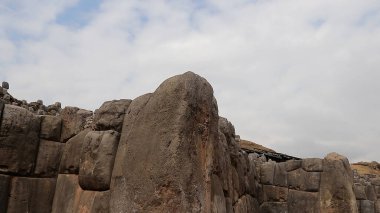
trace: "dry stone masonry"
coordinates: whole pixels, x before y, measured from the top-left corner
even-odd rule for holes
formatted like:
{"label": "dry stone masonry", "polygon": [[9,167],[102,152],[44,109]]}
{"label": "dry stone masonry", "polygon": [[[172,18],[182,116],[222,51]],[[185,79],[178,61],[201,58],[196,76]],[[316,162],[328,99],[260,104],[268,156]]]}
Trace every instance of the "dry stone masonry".
{"label": "dry stone masonry", "polygon": [[215,213],[282,212],[296,213],[301,212],[321,213],[338,212],[380,213],[380,175],[360,175],[356,170],[352,171],[347,158],[336,153],[330,153],[324,159],[312,158],[301,159],[267,150],[252,148],[235,133],[234,126],[225,118],[218,116],[218,109],[211,85],[203,78],[191,72],[187,72],[164,81],[153,93],[146,94],[131,100],[127,99],[108,101],[94,112],[74,107],[61,108],[60,102],[46,106],[40,101],[29,103],[15,99],[8,93],[9,84],[4,81],[0,90],[0,213],[48,212],[61,213],[83,212],[88,213],[155,212],[211,212]]}

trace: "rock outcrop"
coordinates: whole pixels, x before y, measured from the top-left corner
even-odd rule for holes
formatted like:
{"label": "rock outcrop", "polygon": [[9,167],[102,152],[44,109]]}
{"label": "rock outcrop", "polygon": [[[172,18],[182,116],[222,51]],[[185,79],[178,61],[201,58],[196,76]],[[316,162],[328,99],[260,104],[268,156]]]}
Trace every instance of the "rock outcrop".
{"label": "rock outcrop", "polygon": [[268,148],[242,140],[236,135],[234,126],[226,119],[218,115],[218,109],[211,85],[203,78],[190,72],[165,80],[154,92],[136,98],[108,101],[94,112],[74,107],[61,108],[60,102],[46,107],[39,101],[29,103],[15,99],[8,93],[9,84],[4,82],[0,88],[0,212],[48,212],[61,213],[84,212],[92,213],[147,212],[210,212],[218,213],[279,212],[358,212],[362,213],[373,212],[380,213],[380,173],[363,174],[362,166],[371,167],[374,171],[380,170],[377,163],[362,164],[352,170],[346,157],[334,153],[328,154],[324,159],[312,158],[301,159],[276,152]]}

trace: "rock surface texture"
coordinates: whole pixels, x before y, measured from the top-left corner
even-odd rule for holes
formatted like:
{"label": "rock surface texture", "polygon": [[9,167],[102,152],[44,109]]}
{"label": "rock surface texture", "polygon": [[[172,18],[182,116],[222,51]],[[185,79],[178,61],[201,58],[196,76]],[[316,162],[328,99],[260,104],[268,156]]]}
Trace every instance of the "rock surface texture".
{"label": "rock surface texture", "polygon": [[[177,212],[226,213],[307,212],[318,213],[343,212],[380,213],[380,165],[376,162],[366,163],[362,162],[352,170],[346,157],[333,153],[328,154],[324,159],[312,158],[301,159],[279,153],[265,147],[242,140],[235,133],[234,126],[225,118],[219,117],[217,104],[210,84],[203,78],[191,72],[187,72],[164,81],[153,93],[143,95],[132,100],[124,99],[105,102],[94,112],[74,107],[61,108],[60,102],[45,106],[41,100],[29,103],[17,100],[8,93],[9,84],[5,82],[0,89],[0,213],[47,212],[64,213]],[[362,172],[364,167],[370,167],[374,172],[366,174]]]}

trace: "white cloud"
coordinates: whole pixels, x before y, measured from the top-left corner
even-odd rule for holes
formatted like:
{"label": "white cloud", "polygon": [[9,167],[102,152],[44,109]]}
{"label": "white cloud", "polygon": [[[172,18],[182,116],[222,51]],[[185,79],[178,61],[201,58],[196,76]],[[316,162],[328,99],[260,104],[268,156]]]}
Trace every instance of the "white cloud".
{"label": "white cloud", "polygon": [[[133,98],[144,93],[153,91],[165,78],[188,70],[192,70],[207,78],[213,86],[219,103],[220,114],[228,118],[234,123],[238,133],[243,137],[271,147],[278,151],[303,157],[311,156],[322,157],[328,152],[336,151],[346,155],[353,161],[364,160],[380,160],[376,151],[380,130],[380,100],[378,96],[380,75],[378,69],[380,65],[380,4],[377,0],[361,1],[246,1],[195,1],[181,1],[123,1],[109,0],[102,3],[84,26],[76,27],[61,25],[55,22],[57,16],[77,2],[47,1],[42,4],[31,1],[21,1],[12,9],[7,4],[1,5],[0,26],[0,48],[8,51],[0,53],[0,76],[11,82],[10,92],[17,97],[30,100],[44,99],[46,104],[59,100],[65,105],[75,105],[85,108],[96,109],[103,101],[120,98]],[[24,36],[15,41],[9,33],[10,29]]]}

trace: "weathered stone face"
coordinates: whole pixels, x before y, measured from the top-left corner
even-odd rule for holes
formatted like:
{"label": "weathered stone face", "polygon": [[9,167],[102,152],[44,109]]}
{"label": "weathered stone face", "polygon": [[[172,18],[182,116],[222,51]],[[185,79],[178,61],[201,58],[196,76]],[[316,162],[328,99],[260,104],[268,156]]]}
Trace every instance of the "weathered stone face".
{"label": "weathered stone face", "polygon": [[[202,78],[192,73],[185,74],[168,79],[148,98],[145,103],[136,108],[133,100],[125,118],[111,184],[111,212],[184,212],[188,211],[197,212],[210,212],[210,178],[208,173],[212,152],[210,145],[218,139],[218,121],[217,108],[213,100],[213,92],[211,86]],[[140,97],[138,102],[142,101]]]}
{"label": "weathered stone face", "polygon": [[82,189],[89,190],[97,190],[102,191],[109,190],[112,171],[115,157],[120,135],[117,131],[109,130],[107,131],[90,131],[86,136],[83,143],[80,158],[79,183]]}
{"label": "weathered stone face", "polygon": [[122,99],[122,100],[118,100],[108,101],[102,104],[102,106],[94,112],[94,129],[98,131],[107,130],[113,130],[119,132],[121,132],[123,122],[125,114],[132,100]]}
{"label": "weathered stone face", "polygon": [[82,147],[85,137],[90,130],[89,129],[85,129],[70,139],[70,140],[66,142],[62,156],[60,164],[59,173],[78,174],[79,172],[79,167],[81,152]]}
{"label": "weathered stone face", "polygon": [[39,150],[38,152],[34,174],[41,177],[53,177],[57,175],[61,158],[63,150],[65,144],[64,144],[57,142],[45,140],[40,140]]}
{"label": "weathered stone face", "polygon": [[288,199],[288,211],[292,213],[301,213],[305,212],[310,213],[320,213],[319,202],[319,197],[317,192],[306,192],[293,190],[289,190]]}
{"label": "weathered stone face", "polygon": [[79,203],[80,195],[83,191],[80,187],[78,183],[78,177],[77,175],[67,174],[59,174],[58,177],[56,186],[55,191],[54,199],[52,207],[52,213],[69,213],[76,212],[77,207]]}
{"label": "weathered stone face", "polygon": [[335,153],[331,153],[326,156],[323,160],[323,171],[321,174],[320,192],[321,212],[357,212],[357,208],[356,201],[353,189],[353,178],[351,169],[348,160],[344,157]]}
{"label": "weathered stone face", "polygon": [[38,150],[39,139],[38,137],[40,129],[40,118],[34,115],[25,109],[20,107],[6,104],[4,108],[0,130],[0,172],[15,173],[21,175],[26,175],[31,173],[34,166],[36,157]]}
{"label": "weathered stone face", "polygon": [[84,129],[86,125],[87,119],[93,116],[93,114],[91,111],[80,109],[76,107],[65,107],[61,112],[62,123],[61,142],[65,142],[80,132]]}
{"label": "weathered stone face", "polygon": [[46,116],[41,116],[42,122],[41,120],[41,125],[40,138],[48,140],[56,141],[60,141],[62,124],[62,120],[60,116],[54,116],[44,115]]}
{"label": "weathered stone face", "polygon": [[0,213],[6,213],[7,209],[8,201],[9,190],[10,184],[11,176],[5,175],[1,175],[0,173]]}
{"label": "weathered stone face", "polygon": [[8,213],[28,212],[35,213],[50,213],[55,190],[56,180],[53,178],[33,178],[17,177],[13,177],[12,179],[10,195],[8,203]]}

